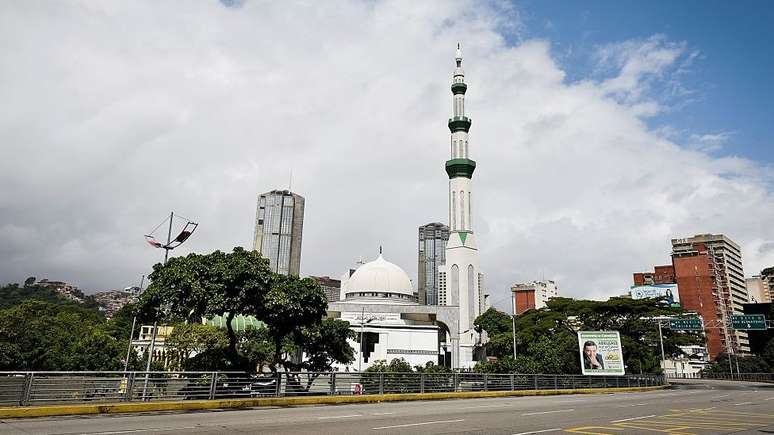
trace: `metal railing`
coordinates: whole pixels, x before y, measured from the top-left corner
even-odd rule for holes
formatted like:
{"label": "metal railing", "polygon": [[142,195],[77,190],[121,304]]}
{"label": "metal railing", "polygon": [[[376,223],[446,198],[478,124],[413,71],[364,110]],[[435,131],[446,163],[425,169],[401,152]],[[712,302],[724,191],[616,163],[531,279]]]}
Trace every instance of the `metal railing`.
{"label": "metal railing", "polygon": [[398,393],[420,393],[477,391],[551,390],[589,388],[610,388],[656,386],[665,384],[665,377],[658,375],[595,376],[532,374],[440,373],[421,373],[331,372],[319,373],[305,372],[249,374],[242,372],[0,372],[0,406],[28,406],[59,403],[118,402],[192,400],[320,395],[356,395]]}
{"label": "metal railing", "polygon": [[693,373],[677,374],[671,373],[667,375],[668,379],[698,379],[721,380],[746,381],[751,382],[763,382],[774,383],[774,373],[702,373]]}

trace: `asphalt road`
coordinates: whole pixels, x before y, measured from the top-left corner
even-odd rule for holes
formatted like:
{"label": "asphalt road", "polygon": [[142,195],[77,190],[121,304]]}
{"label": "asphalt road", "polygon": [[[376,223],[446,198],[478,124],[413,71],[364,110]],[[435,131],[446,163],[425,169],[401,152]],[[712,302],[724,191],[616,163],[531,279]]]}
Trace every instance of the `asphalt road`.
{"label": "asphalt road", "polygon": [[553,433],[610,434],[702,434],[746,433],[751,434],[774,433],[774,385],[720,381],[686,381],[669,390],[640,393],[627,393],[433,401],[363,404],[191,412],[0,420],[0,434],[170,434],[175,433],[208,434],[238,433],[291,434],[499,434],[517,435]]}

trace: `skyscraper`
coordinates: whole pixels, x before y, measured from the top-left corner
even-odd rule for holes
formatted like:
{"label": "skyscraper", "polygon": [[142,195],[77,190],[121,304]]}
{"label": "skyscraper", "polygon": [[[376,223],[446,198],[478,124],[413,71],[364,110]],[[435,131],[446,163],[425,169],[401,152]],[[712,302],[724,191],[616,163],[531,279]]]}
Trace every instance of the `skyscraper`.
{"label": "skyscraper", "polygon": [[513,300],[514,314],[519,315],[530,309],[539,309],[545,307],[547,301],[551,298],[560,296],[555,282],[551,280],[544,280],[542,281],[535,281],[528,283],[520,283],[514,284],[511,288]]}
{"label": "skyscraper", "polygon": [[728,327],[733,314],[743,314],[743,306],[749,299],[746,288],[740,249],[738,245],[724,235],[703,234],[688,238],[672,239],[672,259],[681,302],[685,309],[696,312],[703,317],[706,329],[708,354],[712,360],[723,352],[735,354],[750,352],[749,343],[746,332],[734,330]]}
{"label": "skyscraper", "polygon": [[[449,179],[449,221],[450,232],[445,255],[445,264],[439,268],[439,283],[438,301],[439,305],[459,306],[459,329],[461,333],[457,343],[452,344],[459,347],[459,352],[453,353],[459,360],[455,362],[454,367],[468,367],[473,365],[473,354],[479,338],[473,327],[474,320],[481,313],[482,299],[480,286],[483,279],[479,269],[478,249],[475,236],[472,229],[472,176],[477,163],[469,158],[469,131],[472,120],[465,115],[464,104],[467,87],[462,66],[462,52],[458,43],[455,59],[456,65],[451,86],[453,97],[453,117],[447,121],[451,133],[450,146],[450,158],[444,166]],[[452,336],[452,341],[458,340]]]}
{"label": "skyscraper", "polygon": [[426,305],[438,305],[438,291],[437,282],[439,266],[443,265],[445,261],[445,251],[449,236],[449,227],[441,223],[430,223],[419,227],[418,231],[418,289],[419,303]]}
{"label": "skyscraper", "polygon": [[265,257],[269,259],[271,270],[276,273],[299,276],[305,199],[304,198],[287,190],[274,190],[258,195],[254,244],[254,250],[258,251]]}

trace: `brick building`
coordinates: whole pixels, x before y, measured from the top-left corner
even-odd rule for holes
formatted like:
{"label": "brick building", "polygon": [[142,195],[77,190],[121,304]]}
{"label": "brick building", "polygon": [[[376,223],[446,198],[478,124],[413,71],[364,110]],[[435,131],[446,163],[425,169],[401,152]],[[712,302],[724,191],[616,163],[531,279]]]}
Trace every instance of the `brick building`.
{"label": "brick building", "polygon": [[676,283],[674,266],[671,265],[654,266],[654,272],[642,272],[633,274],[633,281],[635,286],[648,285],[673,284]]}
{"label": "brick building", "polygon": [[552,297],[559,297],[558,288],[553,280],[547,280],[545,281],[535,281],[528,283],[514,284],[511,289],[512,293],[514,310],[516,315],[519,315],[530,309],[538,309],[546,306],[546,302]]}
{"label": "brick building", "polygon": [[688,238],[672,240],[672,257],[675,279],[678,285],[681,303],[685,309],[696,312],[704,319],[708,353],[711,359],[715,359],[721,352],[750,353],[749,343],[745,332],[733,330],[727,326],[732,314],[743,314],[743,306],[748,300],[739,245],[723,235],[703,234]]}

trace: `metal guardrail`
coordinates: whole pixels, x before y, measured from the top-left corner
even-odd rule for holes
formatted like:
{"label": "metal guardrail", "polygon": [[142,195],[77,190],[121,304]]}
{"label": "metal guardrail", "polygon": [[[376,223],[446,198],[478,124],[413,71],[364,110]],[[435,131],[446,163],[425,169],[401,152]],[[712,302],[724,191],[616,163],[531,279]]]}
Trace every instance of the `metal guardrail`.
{"label": "metal guardrail", "polygon": [[665,384],[665,378],[661,375],[598,376],[531,374],[438,373],[411,373],[331,372],[319,373],[305,372],[250,374],[242,372],[0,372],[0,406],[25,406],[61,403],[119,402],[187,400],[324,395],[343,395],[477,391],[549,390],[586,388],[609,388],[655,386]]}
{"label": "metal guardrail", "polygon": [[774,373],[700,373],[676,374],[670,373],[667,377],[670,379],[698,379],[721,380],[745,381],[752,382],[763,382],[774,383]]}

